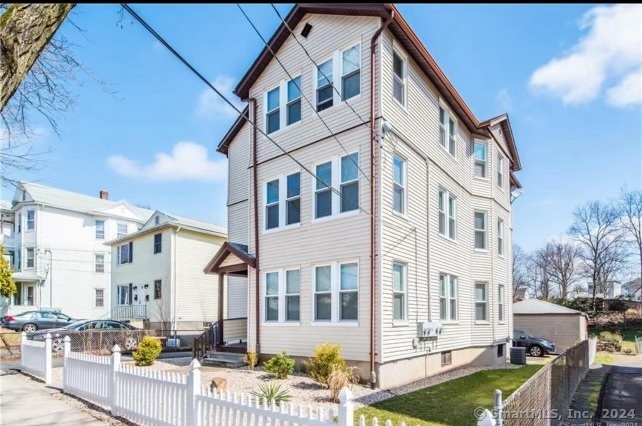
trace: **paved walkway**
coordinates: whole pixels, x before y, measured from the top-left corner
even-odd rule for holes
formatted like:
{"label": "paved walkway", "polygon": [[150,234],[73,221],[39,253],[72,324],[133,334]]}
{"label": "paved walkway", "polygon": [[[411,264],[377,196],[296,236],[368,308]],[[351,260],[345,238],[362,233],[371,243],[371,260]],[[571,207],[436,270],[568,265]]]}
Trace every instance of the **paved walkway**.
{"label": "paved walkway", "polygon": [[79,425],[96,426],[105,424],[97,419],[60,400],[54,398],[44,384],[30,381],[23,377],[17,377],[15,372],[0,371],[0,425],[7,426],[25,426],[58,425],[72,426]]}
{"label": "paved walkway", "polygon": [[601,409],[597,412],[601,417],[602,425],[618,425],[633,424],[642,425],[642,356],[637,356],[621,361],[612,367],[607,377],[604,389]]}

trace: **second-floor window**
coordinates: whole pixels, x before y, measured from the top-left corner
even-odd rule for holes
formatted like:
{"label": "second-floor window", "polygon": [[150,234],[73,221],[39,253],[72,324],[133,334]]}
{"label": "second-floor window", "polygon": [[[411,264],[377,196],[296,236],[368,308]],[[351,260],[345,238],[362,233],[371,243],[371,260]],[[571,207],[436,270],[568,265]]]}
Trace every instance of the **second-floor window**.
{"label": "second-floor window", "polygon": [[360,86],[361,82],[360,78],[361,60],[360,43],[347,49],[342,52],[342,83],[341,88],[342,100],[346,100],[351,98],[360,94]]}
{"label": "second-floor window", "polygon": [[161,253],[162,251],[162,233],[159,233],[154,235],[154,254]]}
{"label": "second-floor window", "polygon": [[407,67],[407,63],[403,57],[396,51],[393,51],[393,98],[403,106],[406,106],[406,85]]}
{"label": "second-floor window", "polygon": [[286,125],[290,125],[300,121],[301,119],[301,78],[300,76],[293,79],[287,83],[287,96],[286,119]]}
{"label": "second-floor window", "polygon": [[487,176],[487,150],[488,148],[486,143],[482,141],[474,141],[474,173],[475,177],[486,178]]}
{"label": "second-floor window", "polygon": [[265,190],[265,229],[268,230],[300,223],[300,171],[286,176],[283,175],[276,179],[267,182]]}
{"label": "second-floor window", "polygon": [[95,272],[98,273],[103,273],[105,272],[104,265],[105,258],[104,254],[96,254],[95,257]]}
{"label": "second-floor window", "polygon": [[280,130],[280,86],[267,93],[266,123],[266,131],[268,134]]}
{"label": "second-floor window", "polygon": [[497,224],[497,251],[500,256],[503,256],[504,252],[504,222],[502,219],[498,219]]}
{"label": "second-floor window", "polygon": [[406,213],[406,160],[397,154],[395,154],[393,158],[393,209],[399,213],[404,214]]}
{"label": "second-floor window", "polygon": [[452,239],[456,239],[456,198],[451,193],[440,187],[439,194],[439,233]]}
{"label": "second-floor window", "polygon": [[118,246],[117,253],[118,264],[125,264],[133,262],[133,241],[125,244]]}
{"label": "second-floor window", "polygon": [[336,215],[360,209],[359,208],[359,171],[358,166],[359,158],[358,153],[353,153],[342,157],[338,157],[330,161],[317,165],[315,170],[317,178],[315,184],[314,209],[314,219]]}
{"label": "second-floor window", "polygon": [[16,224],[17,226],[17,233],[21,233],[22,225],[22,215],[19,213],[17,216]]}
{"label": "second-floor window", "polygon": [[444,321],[456,321],[458,317],[457,308],[457,277],[446,274],[440,274],[440,319]]}
{"label": "second-floor window", "polygon": [[498,154],[497,169],[497,184],[499,188],[503,188],[504,184],[504,157],[500,154]]}
{"label": "second-floor window", "polygon": [[118,223],[117,226],[117,238],[120,238],[128,234],[128,225],[125,223]]}
{"label": "second-floor window", "polygon": [[454,157],[456,153],[456,122],[448,111],[441,106],[439,111],[440,117],[440,145],[446,150]]}
{"label": "second-floor window", "polygon": [[96,220],[95,223],[95,238],[98,239],[104,239],[105,237],[105,221],[101,220]]}
{"label": "second-floor window", "polygon": [[27,231],[31,231],[35,229],[35,211],[33,210],[27,210],[27,220],[26,227]]}
{"label": "second-floor window", "polygon": [[318,65],[317,74],[317,81],[316,98],[317,111],[319,112],[333,106],[333,101],[334,95],[333,90],[333,59],[331,59]]}
{"label": "second-floor window", "polygon": [[487,238],[486,234],[487,230],[487,221],[486,212],[478,211],[474,211],[474,245],[475,249],[481,249],[483,250],[487,249]]}
{"label": "second-floor window", "polygon": [[35,252],[34,248],[26,248],[26,268],[34,268],[35,266]]}

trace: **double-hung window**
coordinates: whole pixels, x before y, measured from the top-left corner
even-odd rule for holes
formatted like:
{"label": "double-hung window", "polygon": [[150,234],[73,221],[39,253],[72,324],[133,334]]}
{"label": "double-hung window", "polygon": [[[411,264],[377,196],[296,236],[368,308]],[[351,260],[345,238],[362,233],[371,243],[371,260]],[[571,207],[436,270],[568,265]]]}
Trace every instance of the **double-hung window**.
{"label": "double-hung window", "polygon": [[35,266],[35,249],[33,248],[26,248],[26,268],[34,268]]}
{"label": "double-hung window", "polygon": [[394,154],[393,159],[393,210],[402,214],[406,214],[406,160],[397,154]]}
{"label": "double-hung window", "polygon": [[95,289],[95,307],[104,307],[104,289]]}
{"label": "double-hung window", "polygon": [[456,198],[451,193],[441,187],[439,190],[439,233],[451,239],[456,239]]}
{"label": "double-hung window", "polygon": [[161,299],[162,297],[162,280],[154,280],[154,299]]}
{"label": "double-hung window", "polygon": [[162,233],[156,233],[158,234],[154,234],[154,251],[153,249],[154,254],[161,253],[162,251]]}
{"label": "double-hung window", "polygon": [[360,78],[361,58],[360,43],[347,49],[342,52],[342,85],[341,94],[344,101],[360,94],[360,86],[361,82]]}
{"label": "double-hung window", "polygon": [[337,157],[332,160],[317,165],[315,170],[316,176],[314,190],[314,219],[337,215],[359,209],[359,170],[358,166],[359,158],[358,153],[354,153],[341,157]]}
{"label": "double-hung window", "polygon": [[290,80],[287,84],[287,94],[286,121],[286,125],[290,125],[300,121],[301,119],[301,78],[300,76]]}
{"label": "double-hung window", "polygon": [[500,256],[503,256],[504,252],[504,222],[502,219],[498,219],[497,224],[497,251]]}
{"label": "double-hung window", "polygon": [[101,240],[105,238],[105,221],[103,220],[96,220],[95,223],[95,238],[97,239],[101,239]]}
{"label": "double-hung window", "polygon": [[407,289],[407,266],[405,263],[393,262],[392,270],[393,284],[393,320],[404,321],[407,319],[406,299]]}
{"label": "double-hung window", "polygon": [[497,184],[499,188],[503,188],[504,184],[504,157],[500,154],[498,154],[497,163]]}
{"label": "double-hung window", "polygon": [[317,103],[317,111],[319,112],[333,106],[333,101],[334,95],[333,90],[333,59],[330,59],[318,65],[317,72],[317,87],[316,91]]}
{"label": "double-hung window", "polygon": [[504,285],[499,285],[498,288],[498,319],[499,323],[504,321],[505,293],[505,289]]}
{"label": "double-hung window", "polygon": [[118,264],[125,264],[133,262],[133,241],[125,244],[118,246],[117,253]]}
{"label": "double-hung window", "polygon": [[132,305],[132,300],[133,290],[131,282],[130,284],[122,285],[117,285],[117,301],[118,305]]}
{"label": "double-hung window", "polygon": [[105,255],[103,254],[96,254],[95,257],[95,272],[98,273],[104,273],[105,271],[104,267],[105,265]]}
{"label": "double-hung window", "polygon": [[314,271],[314,294],[313,299],[314,321],[321,322],[358,322],[358,305],[359,281],[358,262],[334,262],[328,265],[315,266]]}
{"label": "double-hung window", "polygon": [[265,322],[299,322],[300,318],[300,269],[279,269],[281,270],[272,271],[265,273]]}
{"label": "double-hung window", "polygon": [[266,273],[266,282],[265,289],[266,287],[265,302],[265,321],[278,321],[279,317],[279,271],[275,272],[270,272]]}
{"label": "double-hung window", "polygon": [[300,319],[300,270],[297,269],[293,270],[286,270],[285,273],[285,321],[293,321],[298,322]]}
{"label": "double-hung window", "polygon": [[128,225],[125,223],[118,223],[117,226],[117,238],[120,238],[128,234]]}
{"label": "double-hung window", "polygon": [[393,50],[393,98],[403,106],[407,105],[406,104],[406,89],[407,67],[407,62],[400,54]]}
{"label": "double-hung window", "polygon": [[456,123],[454,119],[451,115],[449,111],[442,107],[441,106],[439,110],[440,128],[440,145],[453,156],[457,155],[456,154]]}
{"label": "double-hung window", "polygon": [[482,211],[474,211],[474,245],[475,249],[479,249],[483,250],[487,249],[487,216],[486,212]]}
{"label": "double-hung window", "polygon": [[27,210],[27,228],[26,226],[27,231],[33,231],[35,228],[35,210]]}
{"label": "double-hung window", "polygon": [[487,283],[475,283],[475,321],[488,321],[488,312],[487,305],[488,307],[487,292]]}
{"label": "double-hung window", "polygon": [[440,274],[440,319],[444,321],[456,321],[458,317],[457,298],[457,277],[452,275],[444,274]]}
{"label": "double-hung window", "polygon": [[267,93],[266,121],[266,133],[269,134],[279,130],[280,128],[280,86],[275,88]]}
{"label": "double-hung window", "polygon": [[300,223],[300,172],[296,172],[288,175],[282,175],[278,178],[267,182],[265,189],[265,229],[268,230]]}
{"label": "double-hung window", "polygon": [[487,178],[487,153],[488,147],[486,143],[482,141],[474,140],[474,173],[475,177],[483,178]]}

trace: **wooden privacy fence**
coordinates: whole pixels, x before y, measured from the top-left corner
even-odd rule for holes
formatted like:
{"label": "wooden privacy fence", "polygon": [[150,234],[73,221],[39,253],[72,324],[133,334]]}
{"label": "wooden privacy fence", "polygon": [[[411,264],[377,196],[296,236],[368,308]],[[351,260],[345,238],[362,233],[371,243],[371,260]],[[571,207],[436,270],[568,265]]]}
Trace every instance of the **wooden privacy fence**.
{"label": "wooden privacy fence", "polygon": [[52,336],[47,332],[44,341],[31,341],[27,339],[27,334],[23,331],[21,338],[21,371],[44,380],[47,385],[51,384],[52,380]]}
{"label": "wooden privacy fence", "polygon": [[[276,406],[268,405],[264,399],[248,395],[226,392],[213,392],[202,385],[200,363],[194,358],[190,364],[188,375],[121,365],[121,351],[117,345],[113,347],[111,356],[105,357],[71,352],[69,338],[65,337],[64,346],[64,374],[63,391],[104,406],[116,416],[120,416],[142,425],[189,426],[293,426],[354,426],[354,411],[352,391],[344,387],[339,396],[340,401],[337,411],[286,403]],[[359,420],[359,426],[367,426],[363,415]],[[375,426],[379,424],[376,418],[370,423]],[[392,426],[390,421],[380,423]]]}

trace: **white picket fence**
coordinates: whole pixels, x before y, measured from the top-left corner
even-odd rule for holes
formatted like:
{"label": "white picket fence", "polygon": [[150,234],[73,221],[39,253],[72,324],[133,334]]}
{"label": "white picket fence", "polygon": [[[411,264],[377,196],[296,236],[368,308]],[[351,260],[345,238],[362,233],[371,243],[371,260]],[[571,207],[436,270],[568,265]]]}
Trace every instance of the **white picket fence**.
{"label": "white picket fence", "polygon": [[21,371],[44,380],[47,385],[52,384],[52,339],[51,334],[47,333],[43,342],[27,340],[27,334],[23,331],[21,338]]}
{"label": "white picket fence", "polygon": [[[310,406],[282,403],[279,407],[266,405],[265,401],[249,395],[225,392],[212,392],[201,384],[200,364],[196,359],[192,360],[187,375],[122,365],[120,349],[116,344],[110,357],[103,357],[71,352],[69,338],[65,336],[64,353],[64,374],[63,391],[104,406],[116,416],[120,416],[141,425],[184,426],[337,426],[354,426],[354,408],[352,392],[347,388],[342,389],[339,397],[338,414],[333,410],[325,411]],[[359,420],[359,426],[367,426],[363,415]],[[380,423],[374,418],[371,424],[376,426]],[[381,424],[394,426],[389,420]],[[338,424],[334,421],[337,414]]]}

